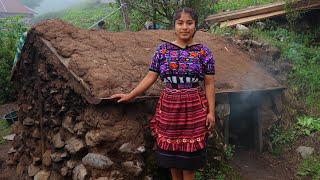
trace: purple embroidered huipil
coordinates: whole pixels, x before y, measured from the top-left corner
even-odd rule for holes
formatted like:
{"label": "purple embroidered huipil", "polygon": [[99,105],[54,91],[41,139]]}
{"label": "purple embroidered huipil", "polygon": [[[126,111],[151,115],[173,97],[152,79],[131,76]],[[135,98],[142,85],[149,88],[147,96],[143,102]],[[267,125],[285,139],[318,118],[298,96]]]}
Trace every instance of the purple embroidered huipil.
{"label": "purple embroidered huipil", "polygon": [[215,60],[211,51],[209,48],[201,44],[197,44],[182,48],[176,45],[169,42],[162,42],[157,48],[150,65],[149,70],[159,73],[161,78],[164,83],[177,84],[187,84],[196,83],[203,80],[205,75],[215,75]]}
{"label": "purple embroidered huipil", "polygon": [[[197,44],[182,48],[169,42],[163,42],[158,47],[153,57],[149,68],[150,70],[158,73],[163,81],[167,84],[167,88],[162,91],[157,105],[155,114],[150,122],[150,127],[156,139],[157,145],[159,149],[167,151],[190,152],[195,152],[205,148],[208,131],[206,124],[208,109],[208,103],[204,91],[200,88],[198,88],[198,82],[204,80],[205,75],[211,75],[215,74],[215,61],[211,50],[207,47],[201,44]],[[188,89],[188,91],[177,91],[171,89]]]}

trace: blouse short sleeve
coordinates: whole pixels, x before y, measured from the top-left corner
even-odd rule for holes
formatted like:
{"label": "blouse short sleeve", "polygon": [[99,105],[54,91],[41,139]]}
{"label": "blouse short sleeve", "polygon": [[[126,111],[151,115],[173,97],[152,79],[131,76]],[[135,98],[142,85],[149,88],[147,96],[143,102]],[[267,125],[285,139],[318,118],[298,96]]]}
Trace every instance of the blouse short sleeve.
{"label": "blouse short sleeve", "polygon": [[207,75],[214,75],[215,73],[215,58],[211,50],[207,47],[203,47],[202,51],[201,49],[201,53],[203,56],[203,60],[204,74]]}
{"label": "blouse short sleeve", "polygon": [[149,70],[152,71],[159,73],[160,73],[160,63],[161,49],[161,45],[159,45],[156,50],[151,60],[151,62],[149,66]]}

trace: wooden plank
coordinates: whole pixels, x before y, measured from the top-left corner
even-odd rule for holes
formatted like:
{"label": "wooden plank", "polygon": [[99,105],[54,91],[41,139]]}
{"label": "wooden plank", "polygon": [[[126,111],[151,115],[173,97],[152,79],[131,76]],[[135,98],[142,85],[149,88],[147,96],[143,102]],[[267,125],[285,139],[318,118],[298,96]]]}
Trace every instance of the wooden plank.
{"label": "wooden plank", "polygon": [[268,18],[273,17],[279,16],[284,14],[287,12],[284,10],[280,11],[278,11],[270,13],[248,17],[232,20],[224,22],[223,21],[220,25],[221,29],[223,27],[228,27],[235,26],[237,24],[244,24],[249,23],[254,21]]}
{"label": "wooden plank", "polygon": [[[282,11],[278,11],[264,14],[248,17],[236,19],[229,21],[224,22],[220,24],[220,27],[229,27],[234,26],[237,24],[243,24],[250,23],[254,21],[260,20],[272,17],[280,16],[285,14],[288,13],[284,10],[280,10]],[[295,8],[295,10],[303,10],[313,8],[320,8],[320,3],[318,2],[319,3],[314,3],[304,6]]]}
{"label": "wooden plank", "polygon": [[[229,11],[225,11],[210,15],[205,19],[207,19],[216,18],[224,16],[227,16],[233,14],[240,13],[246,11],[253,10],[261,7],[265,7],[266,8],[270,6],[272,4],[267,4],[263,5],[260,5],[250,6],[243,9],[238,9]],[[272,3],[273,6],[276,3]],[[277,2],[280,3],[284,3],[282,2]]]}
{"label": "wooden plank", "polygon": [[208,24],[212,24],[218,22],[235,19],[262,14],[271,12],[275,11],[279,11],[284,9],[285,3],[283,2],[277,2],[279,3],[275,3],[267,5],[257,6],[239,10],[237,10],[229,12],[221,13],[214,15],[208,16],[206,20],[205,20]]}
{"label": "wooden plank", "polygon": [[256,89],[240,90],[226,90],[218,92],[215,94],[226,93],[236,93],[234,94],[242,93],[246,93],[261,92],[277,91],[282,91],[286,89],[286,87],[280,86],[281,87],[276,87],[261,89]]}
{"label": "wooden plank", "polygon": [[[221,13],[214,15],[208,16],[205,21],[209,24],[214,24],[214,23],[243,18],[258,15],[264,14],[285,10],[286,3],[284,2],[277,2],[279,3],[274,3],[266,5],[252,7],[244,9],[232,11],[230,12]],[[301,7],[310,6],[311,9],[314,4],[318,4],[319,2],[318,0],[302,1],[300,0],[291,5],[292,9],[293,8],[299,9]]]}

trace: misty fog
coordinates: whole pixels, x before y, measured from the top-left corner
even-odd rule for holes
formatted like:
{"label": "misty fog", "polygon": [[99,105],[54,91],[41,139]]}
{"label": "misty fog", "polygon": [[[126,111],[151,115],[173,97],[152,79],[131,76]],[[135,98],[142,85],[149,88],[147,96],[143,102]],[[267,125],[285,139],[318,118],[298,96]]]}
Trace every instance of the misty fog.
{"label": "misty fog", "polygon": [[43,0],[39,6],[35,8],[34,8],[39,14],[40,15],[45,13],[57,11],[62,10],[66,8],[80,4],[86,2],[90,1],[88,0]]}

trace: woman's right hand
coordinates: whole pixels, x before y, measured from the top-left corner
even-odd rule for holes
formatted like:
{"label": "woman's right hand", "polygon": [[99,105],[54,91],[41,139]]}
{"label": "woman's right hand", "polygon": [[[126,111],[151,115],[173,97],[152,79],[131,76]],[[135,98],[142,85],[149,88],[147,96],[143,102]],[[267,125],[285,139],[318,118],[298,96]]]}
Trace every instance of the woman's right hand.
{"label": "woman's right hand", "polygon": [[113,99],[119,99],[117,101],[118,103],[123,102],[127,102],[131,100],[133,98],[128,94],[115,94],[110,97]]}
{"label": "woman's right hand", "polygon": [[149,73],[143,78],[143,80],[137,85],[138,86],[129,93],[125,94],[119,93],[121,94],[115,94],[110,97],[112,99],[118,99],[117,101],[118,103],[123,102],[127,102],[133,99],[137,96],[141,94],[147,90],[157,79],[159,75],[158,74],[158,73],[151,71],[147,72]]}

